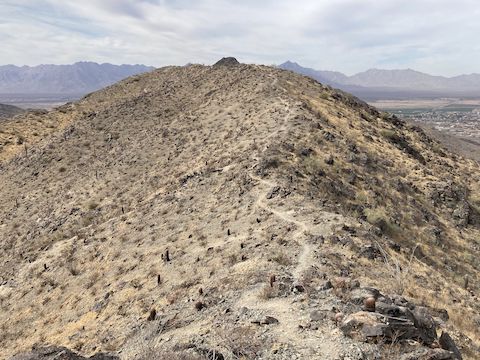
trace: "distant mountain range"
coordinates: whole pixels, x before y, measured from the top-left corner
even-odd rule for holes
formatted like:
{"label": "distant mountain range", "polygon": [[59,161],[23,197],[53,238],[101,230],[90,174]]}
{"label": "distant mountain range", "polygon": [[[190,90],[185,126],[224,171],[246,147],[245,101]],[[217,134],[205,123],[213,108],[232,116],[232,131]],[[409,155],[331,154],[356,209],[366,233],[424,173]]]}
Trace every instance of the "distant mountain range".
{"label": "distant mountain range", "polygon": [[475,96],[480,97],[480,74],[463,75],[452,77],[435,76],[409,69],[403,70],[390,70],[372,69],[356,74],[352,76],[348,76],[340,72],[317,70],[304,67],[294,62],[288,61],[278,66],[281,68],[305,75],[313,78],[322,83],[353,93],[358,96],[365,98],[420,97],[457,96]]}
{"label": "distant mountain range", "polygon": [[[449,97],[480,97],[480,74],[463,75],[451,77],[434,76],[409,69],[403,70],[389,70],[371,69],[351,76],[335,71],[316,70],[302,66],[295,62],[287,61],[278,67],[311,77],[321,82],[351,93],[365,100],[426,98]],[[17,98],[10,100],[12,94],[19,94],[26,95],[30,94],[55,95],[58,101],[61,94],[62,98],[77,98],[87,93],[95,91],[133,75],[151,71],[155,68],[143,65],[124,65],[100,64],[92,62],[78,62],[71,65],[41,65],[33,67],[8,65],[0,66],[0,98],[1,102],[17,104],[22,103]]]}
{"label": "distant mountain range", "polygon": [[92,62],[78,62],[71,65],[41,65],[33,67],[25,66],[20,67],[12,65],[0,66],[0,94],[83,94],[97,90],[112,84],[130,76],[150,71],[155,68],[142,65],[124,65],[100,64]]}

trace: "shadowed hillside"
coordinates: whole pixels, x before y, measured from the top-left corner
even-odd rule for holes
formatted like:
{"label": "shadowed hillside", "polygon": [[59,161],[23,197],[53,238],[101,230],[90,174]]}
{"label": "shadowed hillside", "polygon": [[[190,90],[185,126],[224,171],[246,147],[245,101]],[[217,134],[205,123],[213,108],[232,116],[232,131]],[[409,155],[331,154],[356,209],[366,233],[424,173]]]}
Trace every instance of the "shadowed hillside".
{"label": "shadowed hillside", "polygon": [[[324,359],[433,359],[454,359],[457,346],[465,359],[474,359],[479,347],[480,308],[479,303],[480,171],[476,162],[452,155],[419,128],[378,111],[348,95],[291,72],[265,66],[243,65],[228,60],[216,66],[166,67],[141,76],[135,76],[48,113],[22,115],[0,123],[0,247],[2,254],[0,291],[0,357],[6,358],[40,344],[62,345],[87,355],[100,351],[116,352],[121,359],[203,358]],[[6,141],[9,131],[22,141]]]}
{"label": "shadowed hillside", "polygon": [[13,116],[21,113],[25,111],[21,109],[12,105],[0,104],[0,119]]}

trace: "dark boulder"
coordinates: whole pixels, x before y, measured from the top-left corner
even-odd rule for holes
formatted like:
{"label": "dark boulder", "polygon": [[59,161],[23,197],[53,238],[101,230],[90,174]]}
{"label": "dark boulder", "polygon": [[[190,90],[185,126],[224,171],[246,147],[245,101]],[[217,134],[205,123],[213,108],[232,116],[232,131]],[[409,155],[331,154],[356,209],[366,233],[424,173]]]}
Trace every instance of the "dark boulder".
{"label": "dark boulder", "polygon": [[424,165],[426,164],[426,160],[414,146],[410,144],[406,137],[400,134],[394,133],[390,134],[390,132],[387,136],[387,139],[395,146],[409,155],[413,158],[417,160],[422,164]]}
{"label": "dark boulder", "polygon": [[436,328],[436,324],[433,318],[430,314],[427,308],[423,307],[417,307],[413,310],[414,322],[415,327],[418,331],[416,337],[422,341],[426,344],[430,345],[437,339]]}
{"label": "dark boulder", "polygon": [[405,121],[397,117],[396,115],[392,114],[387,114],[384,116],[384,120],[389,123],[393,125],[398,128],[402,129],[405,127],[406,123]]}
{"label": "dark boulder", "polygon": [[451,352],[455,355],[455,359],[462,360],[462,356],[459,350],[454,341],[451,337],[447,332],[442,332],[442,333],[439,339],[439,343],[442,348],[443,349]]}
{"label": "dark boulder", "polygon": [[469,203],[465,201],[461,202],[460,202],[454,210],[452,214],[453,218],[457,226],[464,227],[471,223],[471,219],[472,211]]}
{"label": "dark boulder", "polygon": [[364,257],[371,260],[378,259],[383,259],[383,255],[377,246],[373,244],[369,244],[369,245],[362,246],[360,250],[359,257]]}

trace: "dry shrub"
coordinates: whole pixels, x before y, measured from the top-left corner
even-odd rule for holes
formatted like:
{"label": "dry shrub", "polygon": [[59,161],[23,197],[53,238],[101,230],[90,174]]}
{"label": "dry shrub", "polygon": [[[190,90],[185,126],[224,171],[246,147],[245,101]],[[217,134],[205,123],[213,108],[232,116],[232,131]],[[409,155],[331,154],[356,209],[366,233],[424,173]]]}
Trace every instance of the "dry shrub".
{"label": "dry shrub", "polygon": [[85,285],[86,290],[87,289],[89,289],[94,285],[95,285],[100,278],[100,274],[98,271],[94,271],[89,277]]}
{"label": "dry shrub", "polygon": [[279,252],[273,256],[272,260],[283,266],[287,266],[292,265],[292,260],[283,252]]}
{"label": "dry shrub", "polygon": [[89,210],[93,210],[97,209],[99,205],[98,203],[94,201],[90,201],[87,205],[87,209]]}
{"label": "dry shrub", "polygon": [[207,360],[207,358],[189,351],[171,351],[160,349],[156,349],[152,347],[148,347],[144,349],[139,355],[134,358],[134,360]]}
{"label": "dry shrub", "polygon": [[80,273],[80,269],[77,264],[73,263],[69,263],[67,266],[69,273],[73,276],[78,276]]}
{"label": "dry shrub", "polygon": [[415,259],[415,252],[419,245],[417,244],[413,249],[408,262],[403,267],[399,260],[392,256],[388,254],[380,244],[376,241],[376,246],[380,251],[384,259],[385,266],[389,273],[392,279],[391,284],[391,291],[402,296],[408,286],[410,280],[413,263]]}
{"label": "dry shrub", "polygon": [[175,290],[174,290],[168,293],[166,297],[167,302],[171,305],[172,305],[180,300],[184,297],[185,293],[184,294],[183,288]]}
{"label": "dry shrub", "polygon": [[265,344],[259,337],[255,330],[250,327],[240,327],[224,328],[217,331],[217,335],[220,341],[218,345],[223,355],[227,355],[228,353],[232,355],[233,359],[255,359],[259,357],[263,349],[267,348],[269,344]]}
{"label": "dry shrub", "polygon": [[397,225],[393,224],[390,218],[387,213],[386,209],[382,207],[371,209],[365,209],[364,213],[365,213],[368,222],[373,225],[381,229],[382,232],[390,236],[394,236],[401,232],[400,228]]}
{"label": "dry shrub", "polygon": [[268,284],[264,286],[259,293],[258,297],[262,300],[267,300],[273,298],[277,296],[277,291],[275,287],[272,287]]}

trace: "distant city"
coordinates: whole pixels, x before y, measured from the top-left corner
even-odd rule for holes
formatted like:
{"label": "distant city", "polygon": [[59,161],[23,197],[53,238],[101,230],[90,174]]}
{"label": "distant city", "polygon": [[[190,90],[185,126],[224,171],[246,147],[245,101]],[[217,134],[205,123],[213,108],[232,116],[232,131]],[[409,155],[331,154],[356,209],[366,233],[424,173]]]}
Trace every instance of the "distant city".
{"label": "distant city", "polygon": [[428,125],[437,130],[466,139],[470,139],[480,141],[480,107],[469,110],[457,110],[459,109],[451,110],[447,109],[431,110],[390,110],[390,111],[403,118]]}

